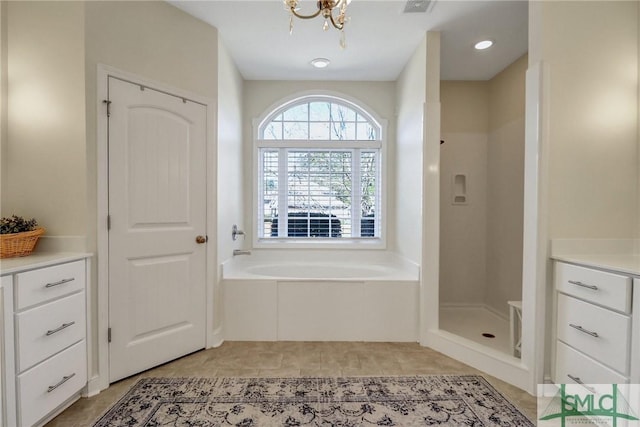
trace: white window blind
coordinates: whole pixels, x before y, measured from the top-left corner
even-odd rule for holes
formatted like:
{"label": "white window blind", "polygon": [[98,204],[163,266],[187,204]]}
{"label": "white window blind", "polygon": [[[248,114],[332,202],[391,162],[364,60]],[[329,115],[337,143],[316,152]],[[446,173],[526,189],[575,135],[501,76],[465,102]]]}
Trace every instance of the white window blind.
{"label": "white window blind", "polygon": [[273,114],[271,120],[267,120],[261,129],[259,142],[258,205],[258,236],[263,239],[380,239],[381,229],[380,155],[379,127],[361,112],[337,102],[312,100],[294,105]]}

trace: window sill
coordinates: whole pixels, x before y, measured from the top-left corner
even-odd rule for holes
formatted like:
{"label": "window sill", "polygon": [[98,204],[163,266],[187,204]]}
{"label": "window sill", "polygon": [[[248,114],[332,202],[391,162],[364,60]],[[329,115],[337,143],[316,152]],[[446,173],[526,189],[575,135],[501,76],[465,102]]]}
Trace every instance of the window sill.
{"label": "window sill", "polygon": [[261,238],[254,242],[254,248],[259,249],[336,249],[357,250],[386,249],[386,243],[384,239],[380,238],[369,238],[363,239],[351,238],[329,239],[319,238],[304,239],[298,238],[276,238]]}

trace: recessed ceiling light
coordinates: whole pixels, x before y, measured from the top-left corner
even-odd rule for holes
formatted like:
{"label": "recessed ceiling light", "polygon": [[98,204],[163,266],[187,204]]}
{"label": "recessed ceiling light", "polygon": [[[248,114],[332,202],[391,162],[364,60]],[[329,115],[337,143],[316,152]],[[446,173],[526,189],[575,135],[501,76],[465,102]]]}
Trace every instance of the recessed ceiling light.
{"label": "recessed ceiling light", "polygon": [[315,67],[316,68],[325,68],[330,64],[330,60],[325,58],[316,58],[311,61],[311,65]]}
{"label": "recessed ceiling light", "polygon": [[484,40],[477,42],[474,46],[474,48],[477,50],[483,50],[488,48],[492,46],[495,43],[491,40]]}

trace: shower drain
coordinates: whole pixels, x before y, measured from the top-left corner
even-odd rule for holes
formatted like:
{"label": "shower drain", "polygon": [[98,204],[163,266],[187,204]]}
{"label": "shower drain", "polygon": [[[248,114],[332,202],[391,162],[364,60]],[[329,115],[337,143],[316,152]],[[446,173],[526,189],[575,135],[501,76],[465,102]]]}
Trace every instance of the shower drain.
{"label": "shower drain", "polygon": [[482,332],[482,336],[488,338],[495,338],[495,335],[491,333],[485,333],[487,332],[483,333]]}

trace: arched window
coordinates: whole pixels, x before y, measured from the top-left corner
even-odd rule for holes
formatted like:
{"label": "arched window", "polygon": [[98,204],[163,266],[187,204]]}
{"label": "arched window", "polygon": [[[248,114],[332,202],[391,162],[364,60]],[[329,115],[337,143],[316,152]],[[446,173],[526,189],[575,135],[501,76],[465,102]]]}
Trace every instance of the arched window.
{"label": "arched window", "polygon": [[308,96],[288,103],[276,109],[258,126],[258,166],[257,235],[259,240],[305,240],[309,241],[347,239],[381,239],[381,166],[382,128],[371,116],[358,106],[346,100],[330,96]]}

